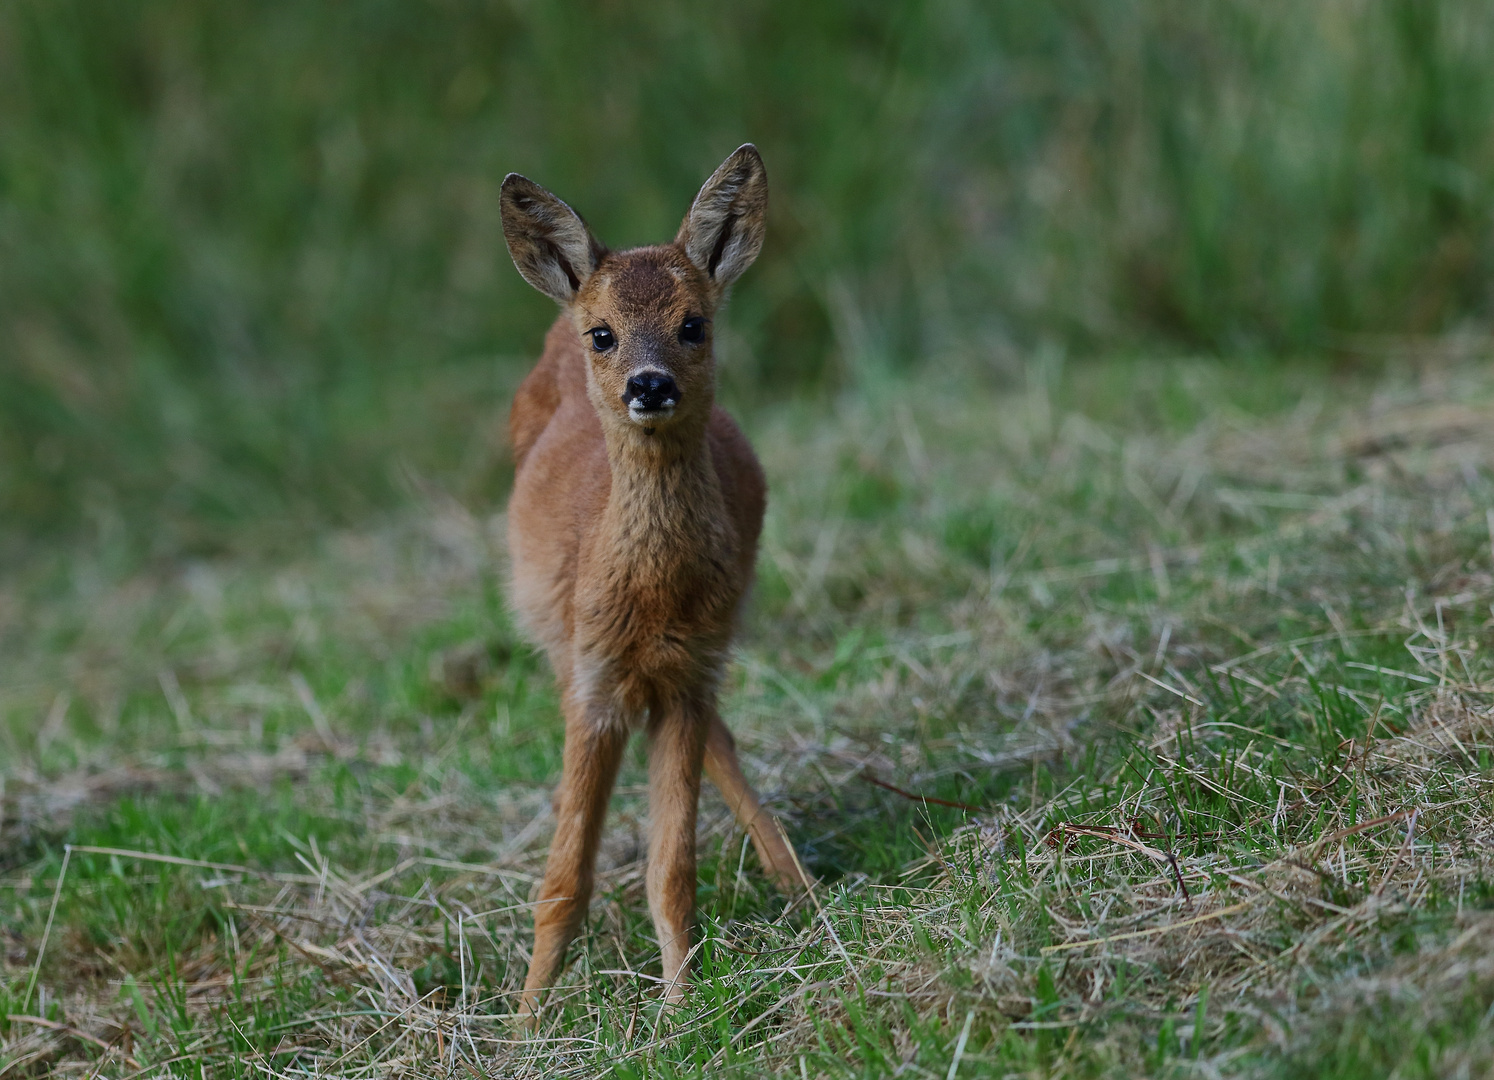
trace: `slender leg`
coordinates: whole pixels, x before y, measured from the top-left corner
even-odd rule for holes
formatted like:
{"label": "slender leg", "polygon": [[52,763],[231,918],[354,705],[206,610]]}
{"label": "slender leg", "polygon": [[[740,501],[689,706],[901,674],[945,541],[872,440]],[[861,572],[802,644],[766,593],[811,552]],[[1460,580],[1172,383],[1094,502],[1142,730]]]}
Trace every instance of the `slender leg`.
{"label": "slender leg", "polygon": [[666,1001],[677,1002],[683,997],[696,895],[696,819],[708,713],[695,702],[669,704],[659,710],[650,729],[649,765],[650,831],[646,887],[650,909],[661,946]]}
{"label": "slender leg", "polygon": [[712,708],[703,767],[741,826],[747,830],[766,873],[782,891],[789,893],[801,892],[806,886],[803,873],[779,822],[761,807],[759,799],[744,777],[737,757],[734,738],[717,713]]}
{"label": "slender leg", "polygon": [[553,982],[563,960],[565,951],[583,920],[592,890],[595,861],[603,820],[627,738],[627,728],[610,716],[568,699],[562,777],[556,798],[556,827],[535,912],[535,944],[524,990],[522,1010],[531,1019],[537,1015],[540,996]]}

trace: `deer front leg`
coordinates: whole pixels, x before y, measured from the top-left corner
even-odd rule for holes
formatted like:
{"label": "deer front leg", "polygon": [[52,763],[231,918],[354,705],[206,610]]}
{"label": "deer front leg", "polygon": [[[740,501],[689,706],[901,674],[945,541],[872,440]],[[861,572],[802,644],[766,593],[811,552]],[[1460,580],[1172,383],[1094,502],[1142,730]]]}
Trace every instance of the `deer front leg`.
{"label": "deer front leg", "polygon": [[540,996],[553,982],[563,960],[566,948],[582,923],[592,891],[594,867],[604,817],[627,738],[626,726],[604,711],[588,707],[586,703],[567,700],[562,779],[556,795],[556,826],[535,911],[535,942],[522,1000],[522,1013],[531,1020],[537,1015]]}
{"label": "deer front leg", "polygon": [[650,728],[649,765],[650,831],[646,887],[650,909],[661,948],[666,1002],[681,1000],[688,977],[686,969],[696,897],[696,824],[701,772],[709,715],[699,702],[671,703],[658,711]]}
{"label": "deer front leg", "polygon": [[743,776],[735,748],[735,740],[715,709],[711,709],[703,767],[741,827],[747,830],[765,872],[781,890],[787,893],[801,892],[809,886],[779,822],[772,814],[763,809],[757,795]]}

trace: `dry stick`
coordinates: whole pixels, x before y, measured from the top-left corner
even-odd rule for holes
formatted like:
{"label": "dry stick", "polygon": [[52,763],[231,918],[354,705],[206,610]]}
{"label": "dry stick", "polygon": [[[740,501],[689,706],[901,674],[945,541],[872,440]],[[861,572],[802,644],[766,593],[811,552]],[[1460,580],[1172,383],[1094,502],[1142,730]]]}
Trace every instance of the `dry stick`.
{"label": "dry stick", "polygon": [[1164,832],[1148,832],[1136,827],[1123,830],[1113,826],[1075,824],[1067,822],[1061,822],[1049,830],[1047,841],[1051,844],[1055,843],[1055,836],[1061,836],[1066,833],[1106,839],[1116,839],[1123,836],[1127,836],[1139,839],[1160,839],[1170,841],[1175,839],[1195,841],[1218,838],[1221,834],[1221,830],[1197,831],[1186,831],[1175,836]]}
{"label": "dry stick", "polygon": [[1375,892],[1376,897],[1381,896],[1387,884],[1412,845],[1419,810],[1413,810],[1409,819],[1405,841],[1387,870]]}
{"label": "dry stick", "polygon": [[907,791],[879,779],[869,772],[862,772],[862,778],[873,785],[889,791],[911,801],[920,802],[948,807],[963,810],[970,813],[984,813],[985,809],[959,802],[921,795]]}
{"label": "dry stick", "polygon": [[1109,827],[1096,827],[1075,825],[1064,823],[1049,831],[1051,836],[1055,832],[1095,838],[1110,841],[1133,849],[1159,862],[1167,860],[1166,854],[1116,830]]}
{"label": "dry stick", "polygon": [[45,928],[21,1008],[23,1012],[28,1007],[39,976],[39,973],[47,947],[64,880],[66,875],[73,849],[71,845],[65,845],[65,852],[54,891]]}
{"label": "dry stick", "polygon": [[1253,900],[1247,900],[1218,910],[1162,926],[1115,935],[1109,937],[1057,944],[1043,947],[1040,951],[1043,955],[1061,951],[1157,935],[1231,914],[1250,906]]}
{"label": "dry stick", "polygon": [[1117,830],[1107,827],[1086,827],[1062,823],[1049,832],[1050,842],[1054,833],[1084,835],[1106,840],[1133,848],[1151,858],[1168,863],[1185,902],[1191,906],[1191,896],[1185,885],[1178,863],[1171,849],[1171,837],[1166,834],[1134,834],[1155,838],[1159,837],[1167,841],[1167,850],[1160,851],[1129,837]]}
{"label": "dry stick", "polygon": [[420,863],[421,859],[418,855],[405,859],[372,877],[356,883],[349,883],[349,889],[355,893],[362,893],[390,878],[398,875]]}
{"label": "dry stick", "polygon": [[1409,815],[1414,817],[1420,810],[1403,809],[1394,813],[1382,816],[1328,833],[1321,837],[1310,846],[1308,850],[1314,849],[1380,825],[1398,820]]}
{"label": "dry stick", "polygon": [[[1391,814],[1382,816],[1325,834],[1305,848],[1307,862],[1300,862],[1288,856],[1282,857],[1279,861],[1317,875],[1326,880],[1332,880],[1328,874],[1316,866],[1317,853],[1326,845],[1375,827],[1395,821],[1411,815],[1413,829],[1415,817],[1419,810],[1403,809]],[[1380,889],[1384,887],[1383,880]]]}
{"label": "dry stick", "polygon": [[1191,906],[1191,897],[1185,883],[1169,841],[1164,853],[1173,873],[1176,882],[1186,905]]}
{"label": "dry stick", "polygon": [[273,873],[239,865],[213,862],[122,848],[78,845],[69,845],[69,850],[82,854],[97,854],[133,858],[141,861],[161,863],[191,868],[210,869],[225,872],[241,873],[264,879],[301,884],[318,884],[319,877],[311,875]]}
{"label": "dry stick", "polygon": [[1183,699],[1201,708],[1206,707],[1205,703],[1192,695],[1176,688],[1144,672],[1138,670],[1134,673],[1142,679]]}

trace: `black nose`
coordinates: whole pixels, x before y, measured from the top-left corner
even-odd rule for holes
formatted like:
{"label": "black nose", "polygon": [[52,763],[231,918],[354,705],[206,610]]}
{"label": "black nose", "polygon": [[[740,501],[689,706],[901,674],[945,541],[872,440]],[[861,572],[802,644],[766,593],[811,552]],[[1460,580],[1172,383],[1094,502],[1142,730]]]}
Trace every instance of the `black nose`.
{"label": "black nose", "polygon": [[678,404],[680,395],[674,379],[668,375],[654,371],[646,371],[629,377],[623,399],[627,404],[646,410],[655,410]]}

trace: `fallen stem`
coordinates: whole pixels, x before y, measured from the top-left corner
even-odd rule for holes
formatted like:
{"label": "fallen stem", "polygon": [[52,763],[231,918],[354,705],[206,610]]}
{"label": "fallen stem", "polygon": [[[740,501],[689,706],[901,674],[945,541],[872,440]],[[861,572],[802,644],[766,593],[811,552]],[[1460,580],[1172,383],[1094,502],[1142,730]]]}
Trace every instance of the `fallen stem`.
{"label": "fallen stem", "polygon": [[43,935],[21,1007],[23,1012],[29,1005],[39,976],[39,972],[45,955],[61,893],[73,849],[71,845],[65,845],[64,856],[56,883]]}
{"label": "fallen stem", "polygon": [[982,813],[986,811],[982,808],[959,802],[932,797],[910,792],[881,780],[868,772],[863,772],[862,777],[868,782],[878,787],[889,791],[911,801],[920,802],[948,807],[963,810],[970,813]]}

